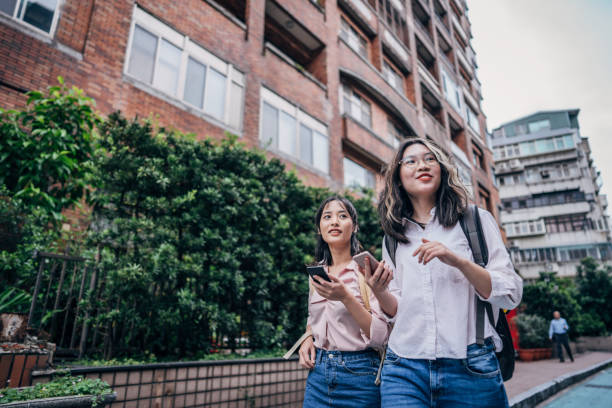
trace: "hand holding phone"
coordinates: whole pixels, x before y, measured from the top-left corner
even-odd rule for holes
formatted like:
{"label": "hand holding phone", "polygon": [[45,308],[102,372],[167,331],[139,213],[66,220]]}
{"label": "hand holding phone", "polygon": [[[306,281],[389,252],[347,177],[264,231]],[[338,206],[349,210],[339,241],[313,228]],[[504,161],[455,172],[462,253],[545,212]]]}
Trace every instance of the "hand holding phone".
{"label": "hand holding phone", "polygon": [[353,260],[363,269],[365,270],[365,259],[368,258],[369,260],[371,273],[375,273],[374,272],[378,267],[379,262],[378,262],[372,254],[367,251],[365,251],[353,256]]}
{"label": "hand holding phone", "polygon": [[331,282],[331,280],[325,270],[323,266],[307,266],[307,271],[311,278],[312,277],[317,276],[329,282]]}

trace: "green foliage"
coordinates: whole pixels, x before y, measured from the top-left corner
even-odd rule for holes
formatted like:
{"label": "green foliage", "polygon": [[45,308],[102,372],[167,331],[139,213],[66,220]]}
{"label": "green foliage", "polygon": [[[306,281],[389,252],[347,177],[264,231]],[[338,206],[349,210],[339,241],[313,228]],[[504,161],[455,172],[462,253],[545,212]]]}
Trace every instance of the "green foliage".
{"label": "green foliage", "polygon": [[31,302],[31,296],[26,292],[17,288],[11,287],[3,289],[0,293],[0,313],[23,313],[30,304]]}
{"label": "green foliage", "polygon": [[58,77],[59,85],[50,87],[46,94],[36,91],[28,93],[27,107],[24,111],[0,110],[0,185],[4,185],[13,197],[22,199],[27,206],[41,209],[54,221],[60,220],[62,210],[76,204],[83,198],[91,168],[89,164],[92,153],[92,134],[97,120],[92,110],[93,101],[83,95],[82,89],[65,87],[62,79]]}
{"label": "green foliage", "polygon": [[514,320],[518,328],[520,348],[542,348],[551,346],[548,336],[548,324],[547,320],[539,316],[527,314],[519,314]]}
{"label": "green foliage", "polygon": [[537,315],[547,320],[552,319],[552,312],[558,309],[570,326],[569,334],[572,339],[582,335],[591,336],[600,336],[612,331],[612,305],[609,301],[612,297],[612,267],[602,264],[591,258],[584,258],[577,269],[577,276],[575,280],[568,278],[559,278],[553,273],[542,273],[537,282],[524,286],[522,305],[527,313]]}
{"label": "green foliage", "polygon": [[574,339],[579,333],[573,329],[574,323],[578,320],[582,310],[578,300],[578,291],[572,279],[568,278],[559,278],[553,273],[541,273],[540,277],[536,282],[524,286],[522,302],[523,307],[526,313],[539,316],[547,321],[551,321],[553,312],[557,309],[568,322],[572,328],[568,334]]}
{"label": "green foliage", "polygon": [[93,406],[96,406],[96,403],[102,395],[111,393],[112,391],[109,385],[105,382],[99,379],[84,379],[82,376],[74,377],[67,375],[62,375],[47,383],[40,383],[33,386],[19,389],[15,388],[10,388],[0,389],[0,404],[13,402],[55,397],[85,395],[92,395],[96,397]]}
{"label": "green foliage", "polygon": [[577,327],[578,331],[585,335],[603,335],[607,332],[612,331],[612,304],[610,301],[612,298],[612,266],[599,264],[592,258],[585,258],[581,262],[577,269],[577,277],[576,282],[579,294],[579,299],[584,315]]}
{"label": "green foliage", "polygon": [[[133,347],[160,355],[193,356],[197,351],[213,349],[212,340],[222,343],[227,338],[229,348],[238,347],[238,338],[248,337],[250,347],[257,350],[281,347],[298,338],[305,326],[308,286],[304,265],[311,262],[315,243],[314,214],[321,201],[330,194],[330,190],[305,187],[293,172],[287,172],[280,160],[268,160],[261,151],[246,149],[233,135],[219,143],[209,140],[198,142],[189,137],[163,129],[156,130],[147,122],[128,121],[116,112],[100,128],[100,150],[96,157],[96,177],[101,187],[93,193],[95,233],[91,235],[92,245],[101,244],[100,274],[107,277],[102,300],[90,307],[100,306],[105,312],[93,323],[112,329],[111,347],[125,349]],[[368,196],[355,200],[360,212],[362,243],[374,248],[380,245],[380,238],[372,235],[377,223],[374,209]]]}
{"label": "green foliage", "polygon": [[[55,241],[59,235],[55,230],[48,228],[48,215],[46,211],[34,205],[28,205],[18,198],[13,198],[4,186],[0,186],[0,233],[10,236],[14,243],[14,247],[8,249],[8,245],[0,247],[0,287],[14,286],[23,290],[29,291],[33,288],[36,275],[37,263],[33,256],[34,251],[38,249],[53,251]],[[16,303],[13,312],[25,312],[21,303]],[[7,244],[6,240],[3,244]]]}

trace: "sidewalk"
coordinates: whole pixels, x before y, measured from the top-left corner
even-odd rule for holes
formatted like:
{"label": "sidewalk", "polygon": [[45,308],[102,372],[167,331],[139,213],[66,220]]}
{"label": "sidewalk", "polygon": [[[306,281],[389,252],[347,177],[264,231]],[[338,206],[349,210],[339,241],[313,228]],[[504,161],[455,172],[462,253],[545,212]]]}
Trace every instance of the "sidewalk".
{"label": "sidewalk", "polygon": [[512,379],[505,383],[507,393],[510,400],[522,393],[549,382],[558,377],[585,370],[605,361],[612,359],[612,353],[608,352],[586,352],[584,353],[575,354],[575,362],[571,363],[568,358],[564,363],[560,363],[558,359],[543,360],[532,362],[528,362],[516,361],[515,370]]}

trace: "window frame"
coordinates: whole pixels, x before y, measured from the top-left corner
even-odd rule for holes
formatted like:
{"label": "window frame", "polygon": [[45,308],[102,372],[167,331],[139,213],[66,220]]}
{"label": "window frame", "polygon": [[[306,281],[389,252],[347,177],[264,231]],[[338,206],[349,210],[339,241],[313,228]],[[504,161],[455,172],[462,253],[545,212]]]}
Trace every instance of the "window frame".
{"label": "window frame", "polygon": [[[376,188],[376,172],[372,171],[356,161],[346,156],[343,156],[343,184],[344,188],[353,189],[359,188],[363,188],[375,190]],[[366,176],[366,182],[367,184],[368,175],[371,175],[371,179],[373,184],[372,186],[365,185],[347,185],[346,180],[346,166],[345,164],[347,160],[364,171]]]}
{"label": "window frame", "polygon": [[[293,154],[280,149],[279,144],[280,132],[277,127],[276,144],[271,147],[264,147],[268,150],[282,155],[288,157],[293,161],[303,166],[329,176],[331,160],[330,157],[330,150],[329,127],[325,124],[306,112],[300,109],[299,105],[292,103],[265,86],[261,86],[260,91],[260,110],[259,139],[260,143],[264,142],[263,136],[264,118],[263,112],[264,103],[278,110],[278,119],[281,111],[295,119],[294,145],[297,149]],[[311,132],[311,141],[312,163],[303,160],[300,153],[302,126],[309,128]],[[327,156],[323,163],[325,168],[324,170],[320,164],[316,164],[316,158],[321,156],[316,155],[315,141],[317,134],[325,138],[327,149]]]}
{"label": "window frame", "polygon": [[[123,74],[131,79],[156,91],[188,108],[196,110],[199,114],[204,115],[204,119],[223,124],[227,128],[240,133],[244,130],[244,110],[246,90],[246,75],[237,69],[234,65],[219,58],[193,41],[186,35],[182,34],[136,5],[134,5],[130,26],[123,67]],[[153,64],[153,72],[151,82],[146,81],[129,72],[133,48],[136,25],[157,38],[156,47]],[[178,67],[177,88],[174,94],[169,93],[155,84],[155,77],[159,61],[159,51],[163,39],[181,50],[180,62]],[[185,99],[186,79],[189,58],[205,67],[205,79],[202,100],[202,107],[197,106]],[[211,68],[225,77],[223,112],[223,117],[219,118],[206,110],[208,95],[207,91]],[[243,90],[239,101],[234,101],[233,88],[234,84]],[[238,126],[233,122],[236,118],[232,115],[234,104],[239,102]]]}
{"label": "window frame", "polygon": [[[59,20],[60,10],[65,0],[58,0],[53,13],[52,21],[50,26],[49,33],[27,22],[23,19],[25,13],[26,7],[21,7],[22,4],[32,0],[17,0],[12,15],[4,12],[0,12],[0,14],[5,16],[10,19],[25,27],[34,31],[35,33],[44,35],[46,37],[50,38],[54,38],[57,28]],[[20,17],[17,16],[17,12],[21,9],[22,8]]]}

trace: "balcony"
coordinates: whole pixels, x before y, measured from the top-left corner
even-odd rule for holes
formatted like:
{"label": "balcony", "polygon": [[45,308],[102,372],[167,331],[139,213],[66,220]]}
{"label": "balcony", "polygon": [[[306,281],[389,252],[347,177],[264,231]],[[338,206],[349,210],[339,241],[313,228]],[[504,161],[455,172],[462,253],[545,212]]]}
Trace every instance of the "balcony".
{"label": "balcony", "polygon": [[410,53],[408,49],[402,44],[392,32],[385,28],[382,38],[383,43],[388,51],[395,57],[394,59],[401,65],[404,71],[408,72],[412,70],[412,65],[410,57]]}
{"label": "balcony", "polygon": [[504,222],[519,222],[528,219],[533,219],[561,215],[565,215],[577,213],[586,213],[590,211],[590,204],[584,200],[580,202],[568,203],[537,207],[517,209],[503,209],[504,216],[502,217]]}
{"label": "balcony", "polygon": [[525,237],[541,236],[546,234],[546,230],[544,222],[541,218],[537,220],[521,222],[521,223],[504,224],[504,228],[506,232],[508,238]]}
{"label": "balcony", "polygon": [[599,204],[604,210],[607,209],[608,205],[607,195],[605,194],[599,194],[598,196]]}
{"label": "balcony", "polygon": [[425,133],[434,139],[435,141],[443,146],[446,145],[448,138],[445,127],[428,111],[425,109],[423,117],[423,125]]}
{"label": "balcony", "polygon": [[469,39],[465,31],[458,20],[457,19],[455,15],[451,15],[451,19],[454,31],[458,34],[466,45],[469,44]]}
{"label": "balcony", "polygon": [[351,18],[357,22],[367,35],[371,36],[375,36],[377,32],[377,22],[376,11],[366,2],[362,0],[338,0],[338,3],[341,7]]}
{"label": "balcony", "polygon": [[429,52],[435,55],[434,50],[435,50],[433,38],[432,37],[429,28],[422,23],[419,19],[415,19],[415,30],[421,41],[429,48]]}
{"label": "balcony", "polygon": [[419,76],[427,85],[430,90],[434,92],[437,97],[441,98],[442,96],[440,91],[440,87],[439,83],[425,66],[419,61],[417,65],[418,65],[418,70]]}
{"label": "balcony", "polygon": [[342,117],[342,135],[343,143],[349,143],[352,149],[359,151],[362,155],[366,156],[369,160],[381,165],[388,163],[392,159],[396,149],[385,140],[374,132],[353,119],[345,113]]}
{"label": "balcony", "polygon": [[264,41],[267,49],[271,51],[311,79],[315,80],[324,86],[327,81],[325,65],[325,44],[316,37],[287,11],[274,1],[266,0],[264,35]]}
{"label": "balcony", "polygon": [[[469,63],[465,56],[464,51],[459,45],[455,48],[455,54],[460,65],[463,68],[470,78],[470,80],[475,77],[474,76],[474,72],[472,67]],[[466,86],[469,90],[469,86],[467,83]]]}

